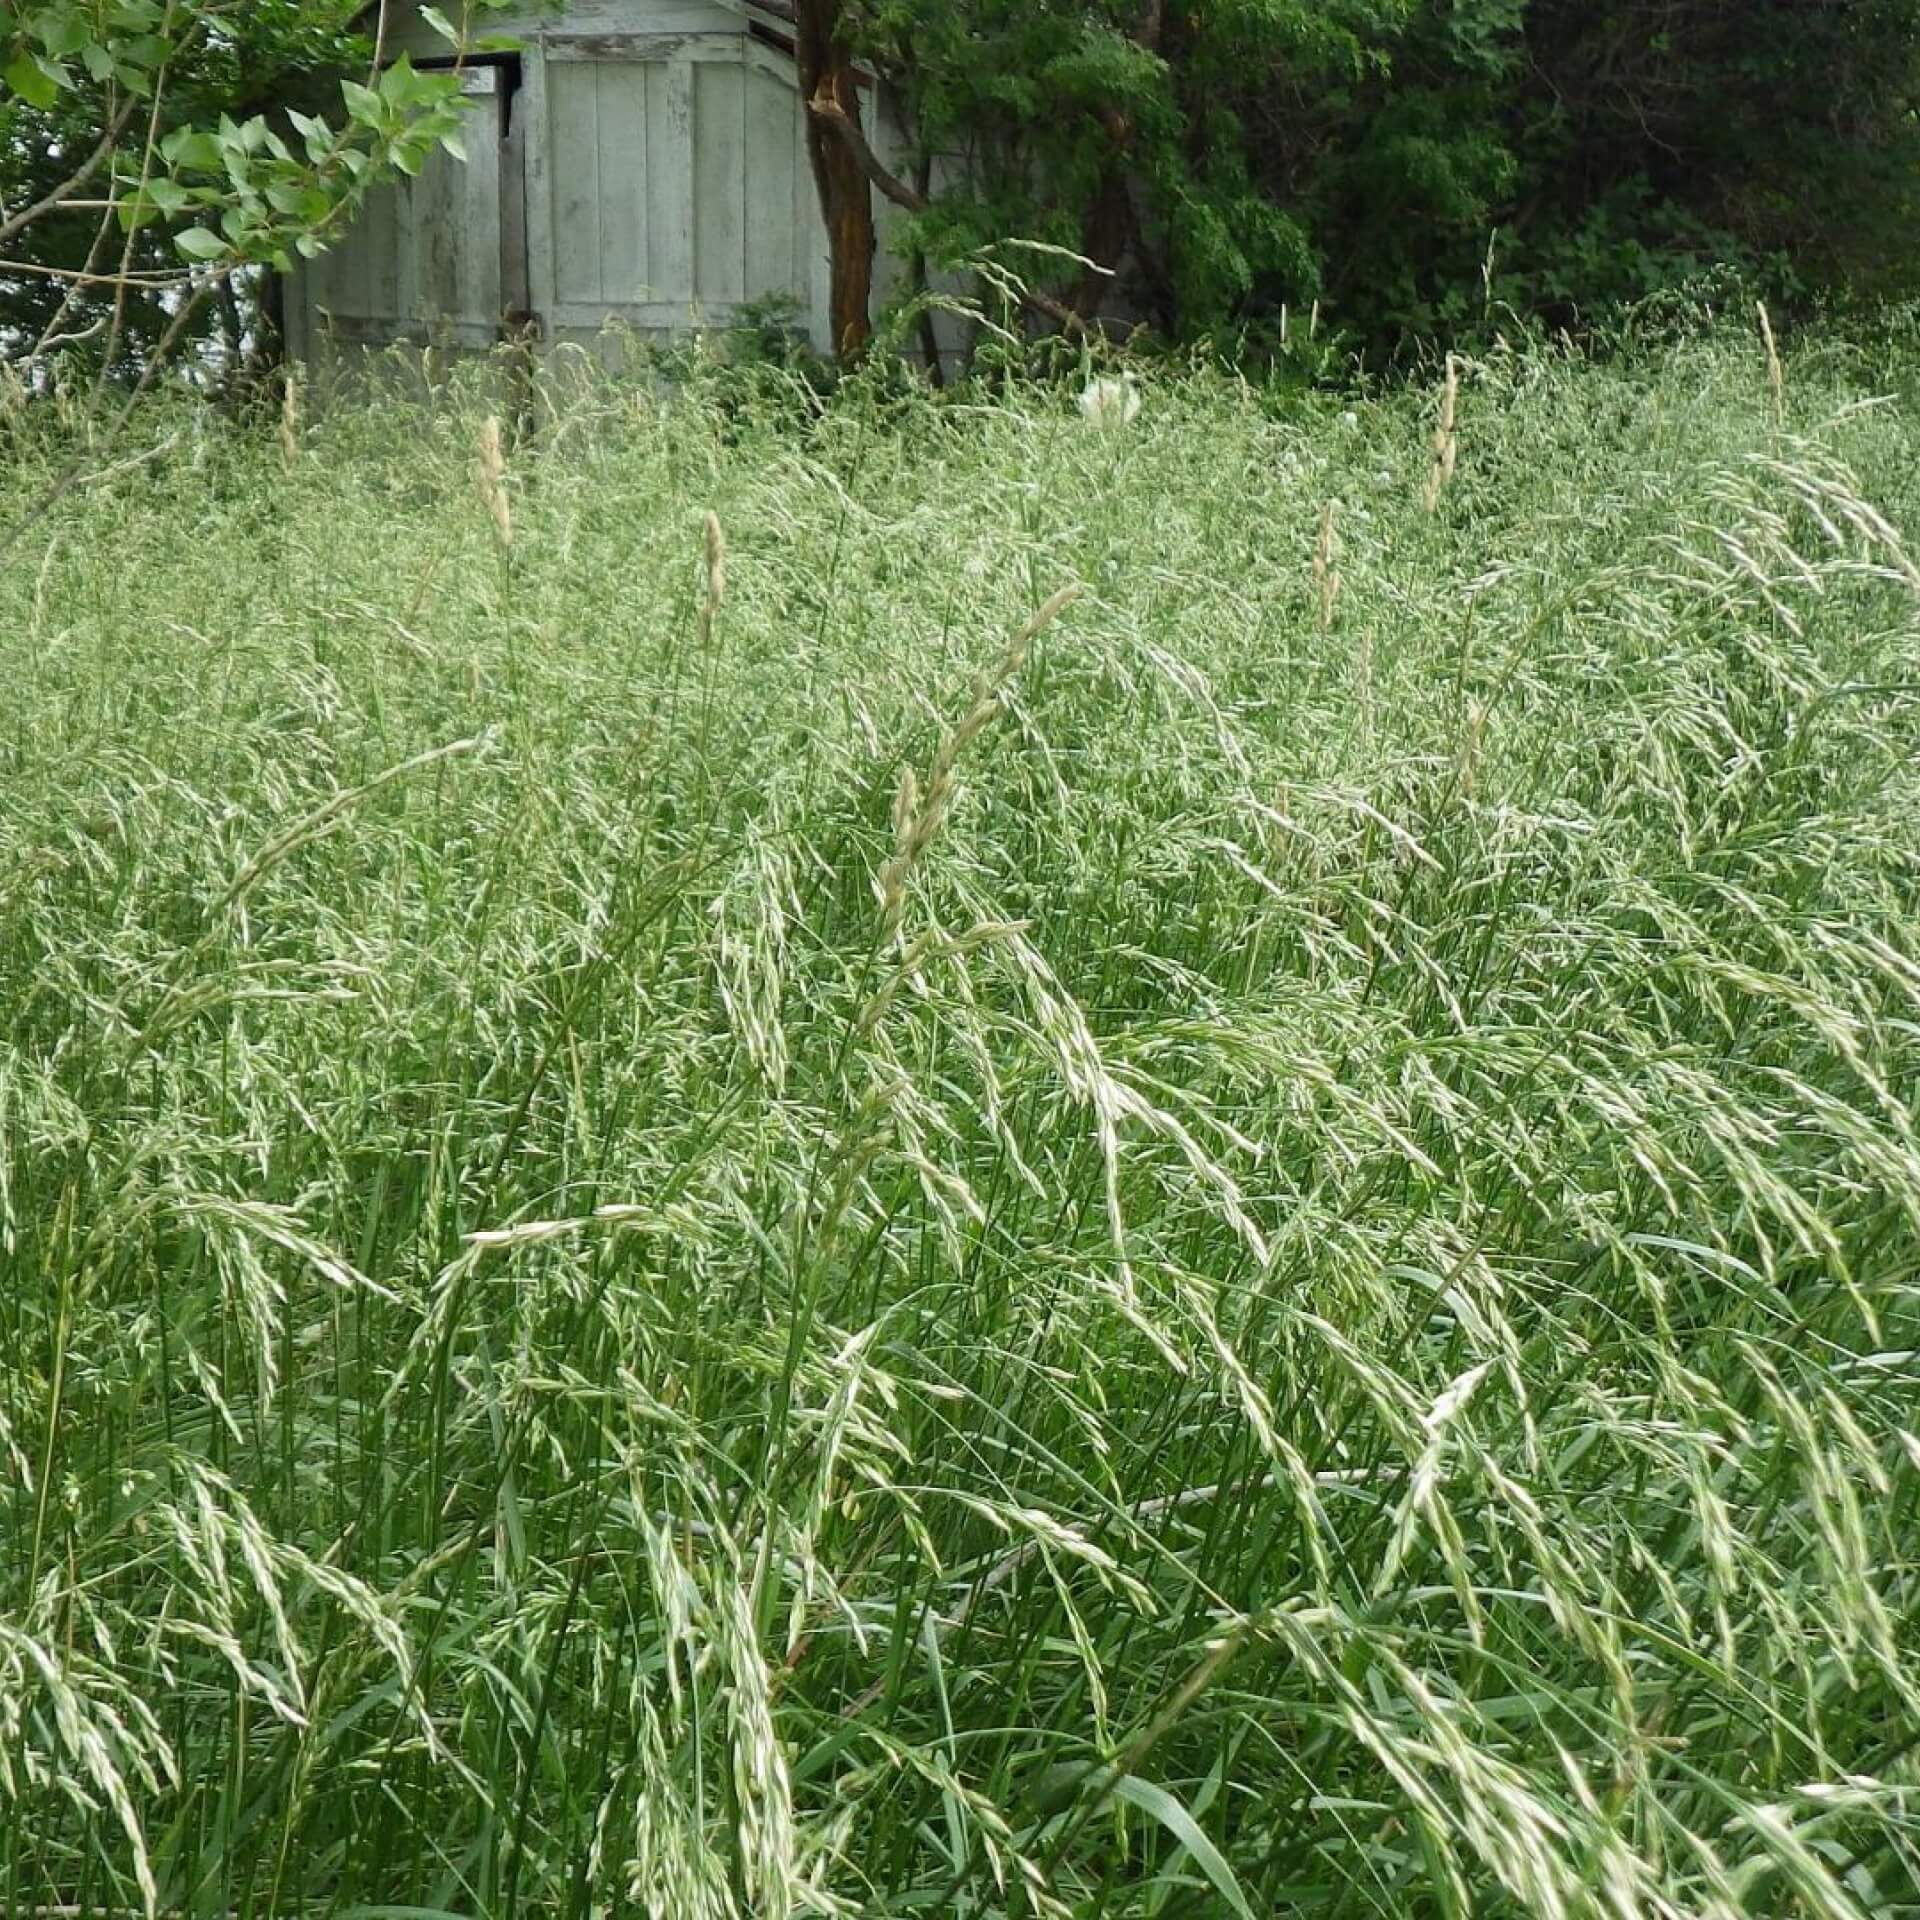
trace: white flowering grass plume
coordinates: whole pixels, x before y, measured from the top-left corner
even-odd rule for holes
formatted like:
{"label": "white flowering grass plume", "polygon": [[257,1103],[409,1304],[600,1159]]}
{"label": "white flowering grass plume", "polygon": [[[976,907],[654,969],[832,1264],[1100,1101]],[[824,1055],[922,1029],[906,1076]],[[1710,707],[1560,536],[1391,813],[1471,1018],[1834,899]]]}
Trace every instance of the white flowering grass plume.
{"label": "white flowering grass plume", "polygon": [[1089,379],[1078,397],[1078,405],[1082,418],[1097,429],[1113,429],[1132,425],[1140,412],[1142,400],[1136,376],[1129,372],[1114,376],[1097,376]]}

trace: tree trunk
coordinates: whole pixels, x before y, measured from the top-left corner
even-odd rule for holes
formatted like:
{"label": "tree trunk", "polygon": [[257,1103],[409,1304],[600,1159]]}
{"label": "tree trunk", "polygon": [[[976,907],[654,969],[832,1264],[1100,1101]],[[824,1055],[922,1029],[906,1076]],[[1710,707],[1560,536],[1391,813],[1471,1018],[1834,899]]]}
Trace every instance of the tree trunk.
{"label": "tree trunk", "polygon": [[[1131,115],[1115,107],[1102,115],[1110,147],[1102,163],[1098,188],[1083,221],[1082,252],[1096,264],[1096,270],[1085,274],[1070,301],[1070,307],[1084,321],[1091,321],[1115,284],[1115,274],[1134,233],[1134,213],[1129,181],[1131,154],[1137,130]],[[1167,26],[1165,0],[1144,0],[1139,18],[1129,37],[1139,49],[1158,56],[1162,51]]]}
{"label": "tree trunk", "polygon": [[[937,330],[932,309],[923,305],[917,319],[918,336],[930,383],[937,390],[946,385],[940,353]],[[909,290],[916,299],[927,295],[929,285],[927,256],[924,251],[916,247],[909,256],[907,266]],[[933,156],[923,147],[916,159],[913,191],[923,206],[931,196]]]}
{"label": "tree trunk", "polygon": [[[834,352],[842,358],[853,359],[867,346],[871,333],[870,311],[876,238],[871,185],[856,151],[817,113],[807,115],[807,145],[830,245],[830,328]],[[828,103],[856,129],[859,125],[860,106],[851,50],[847,39],[840,0],[799,0],[796,10],[796,64],[803,99]]]}

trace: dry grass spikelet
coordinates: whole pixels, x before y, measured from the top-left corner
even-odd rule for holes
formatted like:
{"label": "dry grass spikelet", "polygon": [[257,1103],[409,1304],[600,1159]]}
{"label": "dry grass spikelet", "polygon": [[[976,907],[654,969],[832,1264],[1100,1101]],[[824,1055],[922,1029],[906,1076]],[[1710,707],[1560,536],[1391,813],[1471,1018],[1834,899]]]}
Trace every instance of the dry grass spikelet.
{"label": "dry grass spikelet", "polygon": [[1480,700],[1468,701],[1459,749],[1458,774],[1460,793],[1470,801],[1476,793],[1478,772],[1484,743],[1486,708]]}
{"label": "dry grass spikelet", "polygon": [[1422,501],[1426,511],[1435,512],[1446,487],[1453,478],[1457,460],[1456,418],[1459,389],[1459,367],[1455,356],[1448,354],[1440,414],[1432,440],[1432,461],[1423,488]]}
{"label": "dry grass spikelet", "polygon": [[1784,413],[1784,369],[1766,304],[1758,300],[1756,307],[1759,329],[1765,353],[1768,382],[1776,417]]}
{"label": "dry grass spikelet", "polygon": [[709,509],[704,518],[704,552],[706,568],[707,599],[710,605],[716,608],[723,604],[726,596],[726,544],[721,524],[716,514]]}
{"label": "dry grass spikelet", "polygon": [[1329,500],[1323,507],[1313,556],[1312,575],[1316,593],[1320,631],[1326,634],[1332,627],[1343,582],[1338,568],[1339,542],[1336,530],[1338,500]]}
{"label": "dry grass spikelet", "polygon": [[710,649],[716,615],[726,596],[726,547],[723,529],[717,515],[709,509],[703,519],[702,548],[705,591],[696,616],[696,640],[701,653],[704,657]]}
{"label": "dry grass spikelet", "polygon": [[513,538],[512,516],[506,488],[506,471],[500,423],[497,416],[489,415],[483,421],[479,430],[475,474],[477,489],[492,521],[499,546],[504,551],[511,547]]}
{"label": "dry grass spikelet", "polygon": [[290,360],[283,371],[279,431],[280,447],[284,466],[290,470],[297,464],[300,451],[300,380],[298,365]]}

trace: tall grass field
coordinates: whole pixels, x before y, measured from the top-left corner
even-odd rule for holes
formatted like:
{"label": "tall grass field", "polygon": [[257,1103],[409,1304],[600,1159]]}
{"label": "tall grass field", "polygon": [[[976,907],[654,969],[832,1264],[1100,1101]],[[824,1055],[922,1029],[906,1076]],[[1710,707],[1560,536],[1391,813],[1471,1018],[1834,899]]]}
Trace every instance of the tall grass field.
{"label": "tall grass field", "polygon": [[[1073,386],[928,397],[875,372],[818,409],[778,383],[557,381],[525,432],[457,383],[437,407],[302,404],[248,427],[155,404],[0,566],[0,1916],[1103,1920],[1606,1920],[1920,1915],[1920,462],[1913,360],[1732,329],[1603,366],[1504,353],[1351,411],[1209,373],[1142,379],[1137,417],[1086,418]],[[17,520],[76,448],[48,402],[7,416],[0,507]]]}

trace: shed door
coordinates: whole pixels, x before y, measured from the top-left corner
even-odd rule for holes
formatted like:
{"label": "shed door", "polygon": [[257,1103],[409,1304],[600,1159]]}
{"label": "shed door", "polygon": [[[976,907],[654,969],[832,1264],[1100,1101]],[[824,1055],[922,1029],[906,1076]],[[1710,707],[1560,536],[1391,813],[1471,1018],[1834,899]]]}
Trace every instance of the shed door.
{"label": "shed door", "polygon": [[316,326],[346,344],[383,345],[402,340],[486,350],[500,339],[504,310],[517,302],[507,255],[518,223],[516,170],[503,165],[508,109],[503,69],[477,66],[462,73],[462,90],[472,98],[463,132],[465,164],[436,149],[416,177],[373,190],[354,224],[336,247],[304,268],[307,307]]}
{"label": "shed door", "polygon": [[742,301],[789,293],[810,311],[814,254],[823,240],[791,69],[739,34],[548,37],[528,69],[528,226],[533,303],[552,338],[594,334],[611,319],[650,334],[726,323]]}

